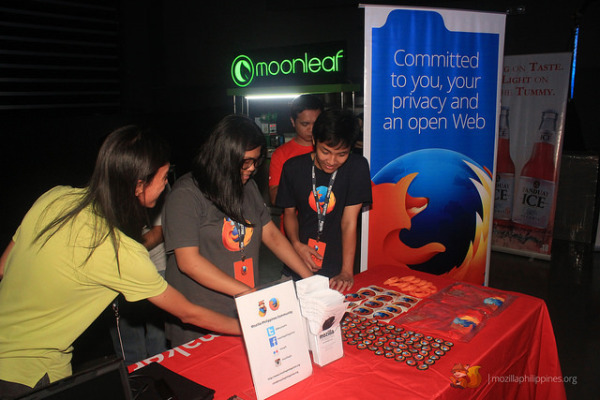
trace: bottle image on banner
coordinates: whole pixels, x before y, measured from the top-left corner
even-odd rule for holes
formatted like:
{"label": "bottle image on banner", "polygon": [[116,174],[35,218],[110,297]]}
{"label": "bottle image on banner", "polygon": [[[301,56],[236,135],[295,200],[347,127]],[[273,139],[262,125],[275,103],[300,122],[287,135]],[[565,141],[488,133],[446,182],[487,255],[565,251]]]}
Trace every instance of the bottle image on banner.
{"label": "bottle image on banner", "polygon": [[546,229],[550,220],[550,215],[554,198],[555,182],[555,162],[554,155],[555,145],[557,112],[550,110],[542,112],[542,120],[538,132],[538,139],[534,145],[531,157],[524,166],[517,184],[513,214],[513,220],[516,224],[523,225],[541,230]]}
{"label": "bottle image on banner", "polygon": [[515,172],[515,167],[510,154],[509,112],[509,107],[502,107],[500,116],[499,127],[498,149],[496,175],[496,179],[494,209],[494,222],[501,225],[510,225],[513,212],[514,176]]}

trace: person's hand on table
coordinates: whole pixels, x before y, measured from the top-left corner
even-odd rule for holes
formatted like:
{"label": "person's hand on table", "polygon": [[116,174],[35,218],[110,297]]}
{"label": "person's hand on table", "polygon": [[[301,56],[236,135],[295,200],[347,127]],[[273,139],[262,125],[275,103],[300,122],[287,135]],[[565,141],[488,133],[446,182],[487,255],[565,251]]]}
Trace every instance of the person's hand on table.
{"label": "person's hand on table", "polygon": [[347,290],[351,289],[354,283],[353,275],[342,272],[338,275],[331,278],[329,284],[331,289],[337,290],[341,293]]}
{"label": "person's hand on table", "polygon": [[322,260],[322,256],[318,254],[316,250],[310,246],[307,245],[300,242],[296,242],[293,246],[296,251],[300,257],[311,271],[311,272],[316,273],[322,268],[317,266],[313,260],[313,256],[318,259]]}

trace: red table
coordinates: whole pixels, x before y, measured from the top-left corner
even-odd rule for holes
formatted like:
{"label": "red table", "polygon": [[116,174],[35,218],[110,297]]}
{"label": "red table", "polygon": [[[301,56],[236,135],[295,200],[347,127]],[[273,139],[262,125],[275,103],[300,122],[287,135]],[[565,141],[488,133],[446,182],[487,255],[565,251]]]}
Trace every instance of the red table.
{"label": "red table", "polygon": [[[303,399],[369,399],[382,397],[396,399],[560,399],[566,398],[553,330],[545,303],[540,299],[517,293],[510,293],[517,298],[498,315],[487,320],[483,329],[467,343],[457,341],[450,351],[427,370],[421,371],[405,364],[344,343],[344,357],[323,367],[313,364],[313,374],[303,381],[269,398],[275,400]],[[244,345],[242,338],[209,335],[130,366],[130,372],[150,362],[159,362],[168,368],[192,380],[216,390],[215,399],[227,399],[234,395],[246,400],[256,399]],[[393,290],[397,288],[382,285],[389,277],[411,275],[430,281],[440,289],[454,283],[449,279],[398,267],[379,267],[357,275],[353,291],[365,286],[376,285]],[[458,363],[480,366],[481,383],[478,387],[462,389],[451,386],[452,367]]]}

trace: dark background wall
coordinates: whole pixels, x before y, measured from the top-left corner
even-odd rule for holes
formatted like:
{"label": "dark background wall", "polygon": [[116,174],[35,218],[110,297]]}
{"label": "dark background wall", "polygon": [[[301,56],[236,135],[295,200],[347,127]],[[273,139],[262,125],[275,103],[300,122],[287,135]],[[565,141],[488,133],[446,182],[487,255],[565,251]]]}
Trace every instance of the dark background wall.
{"label": "dark background wall", "polygon": [[[32,202],[47,189],[58,184],[84,185],[92,169],[97,149],[104,135],[122,124],[134,122],[150,123],[163,131],[173,145],[173,160],[180,174],[187,169],[193,152],[213,124],[232,110],[232,99],[224,93],[229,86],[229,66],[233,56],[243,50],[345,40],[347,46],[348,82],[363,84],[364,10],[353,0],[307,0],[300,2],[269,0],[245,1],[220,1],[150,0],[146,1],[90,0],[91,10],[109,8],[108,18],[115,18],[117,52],[119,56],[120,106],[79,109],[0,109],[0,175],[2,182],[0,197],[0,247],[4,247]],[[571,51],[574,23],[580,22],[581,30],[575,98],[568,108],[581,131],[567,127],[565,146],[579,150],[600,151],[600,140],[597,122],[600,64],[599,39],[600,5],[598,0],[548,1],[447,1],[388,1],[383,4],[390,4],[454,8],[499,12],[514,11],[507,17],[505,55]],[[28,8],[29,0],[2,1],[4,9]],[[22,14],[2,12],[0,29]],[[7,91],[3,86],[4,78],[0,83],[0,94]],[[52,13],[51,4],[45,13]]]}

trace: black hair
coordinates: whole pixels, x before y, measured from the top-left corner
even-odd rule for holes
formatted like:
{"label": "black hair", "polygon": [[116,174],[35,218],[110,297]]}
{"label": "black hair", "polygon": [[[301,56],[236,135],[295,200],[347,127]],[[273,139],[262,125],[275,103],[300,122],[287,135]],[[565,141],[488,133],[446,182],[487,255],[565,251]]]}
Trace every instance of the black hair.
{"label": "black hair", "polygon": [[117,129],[108,135],[100,148],[92,175],[83,195],[74,195],[74,206],[65,210],[55,219],[42,229],[36,237],[36,241],[45,236],[45,244],[55,233],[77,217],[85,209],[90,207],[95,214],[101,217],[94,221],[93,234],[90,245],[90,252],[85,260],[88,261],[95,249],[110,237],[118,260],[119,240],[117,230],[141,243],[142,237],[142,230],[148,219],[146,208],[141,204],[135,194],[136,187],[139,181],[147,184],[151,182],[158,170],[169,162],[170,149],[166,141],[152,132],[134,125],[130,125]]}
{"label": "black hair", "polygon": [[237,115],[228,115],[219,122],[213,130],[207,140],[200,149],[193,162],[192,173],[198,187],[205,197],[227,216],[238,223],[248,224],[243,215],[243,190],[244,186],[241,176],[241,170],[245,152],[261,147],[261,157],[265,157],[266,145],[264,135],[256,124],[249,118]]}
{"label": "black hair", "polygon": [[306,110],[316,110],[323,111],[324,107],[323,103],[320,98],[315,95],[309,94],[305,94],[297,97],[292,101],[290,110],[290,114],[291,118],[295,121],[300,113]]}
{"label": "black hair", "polygon": [[360,134],[360,126],[357,118],[350,110],[332,109],[321,113],[316,120],[312,132],[315,143],[319,142],[327,145],[333,148],[344,147],[352,148]]}

